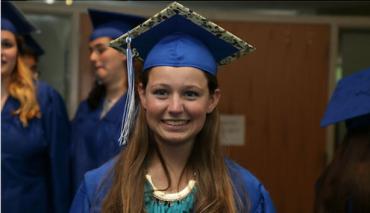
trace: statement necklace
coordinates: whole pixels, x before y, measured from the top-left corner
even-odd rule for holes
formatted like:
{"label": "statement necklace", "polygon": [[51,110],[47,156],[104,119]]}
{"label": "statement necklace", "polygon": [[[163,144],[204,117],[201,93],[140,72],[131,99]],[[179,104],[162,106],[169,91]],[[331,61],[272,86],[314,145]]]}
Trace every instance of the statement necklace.
{"label": "statement necklace", "polygon": [[158,199],[162,201],[172,202],[174,201],[178,201],[183,199],[192,192],[196,182],[194,182],[196,181],[191,179],[188,183],[188,185],[180,191],[175,193],[167,193],[158,189],[158,188],[154,186],[151,176],[148,174],[147,173],[146,178],[152,187],[153,189],[153,196]]}

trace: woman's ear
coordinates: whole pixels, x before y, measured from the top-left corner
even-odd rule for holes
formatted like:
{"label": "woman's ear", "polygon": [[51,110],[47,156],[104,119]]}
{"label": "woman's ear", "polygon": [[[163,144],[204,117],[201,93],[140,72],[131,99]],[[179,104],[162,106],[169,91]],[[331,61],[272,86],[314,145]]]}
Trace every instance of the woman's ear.
{"label": "woman's ear", "polygon": [[139,83],[137,89],[138,87],[138,92],[140,99],[141,105],[145,110],[146,108],[146,100],[145,93],[145,89],[142,83]]}
{"label": "woman's ear", "polygon": [[216,89],[213,94],[210,95],[210,102],[208,106],[207,113],[211,113],[216,107],[218,104],[219,100],[221,96],[221,92],[220,89]]}

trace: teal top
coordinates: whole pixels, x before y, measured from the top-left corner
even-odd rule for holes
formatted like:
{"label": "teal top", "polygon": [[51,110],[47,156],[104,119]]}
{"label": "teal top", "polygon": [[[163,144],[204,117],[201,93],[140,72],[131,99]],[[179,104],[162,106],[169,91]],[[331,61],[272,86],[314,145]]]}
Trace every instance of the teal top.
{"label": "teal top", "polygon": [[193,212],[193,207],[195,199],[195,187],[191,188],[193,189],[183,197],[179,199],[171,200],[172,201],[162,199],[155,196],[154,192],[155,190],[152,185],[149,181],[146,181],[144,188],[145,189],[144,198],[146,212],[151,213],[189,213]]}
{"label": "teal top", "polygon": [[[87,172],[79,189],[75,197],[69,213],[79,213],[83,212],[96,213],[101,213],[103,201],[112,186],[113,175],[112,171],[117,160],[115,158],[109,161],[99,168],[91,171]],[[269,194],[260,181],[251,173],[234,162],[228,159],[225,159],[225,163],[229,171],[231,180],[235,187],[235,191],[240,197],[241,201],[246,202],[244,205],[248,206],[248,210],[244,209],[238,210],[237,213],[243,213],[247,212],[254,213],[276,213],[275,209]],[[181,212],[182,208],[186,212],[196,211],[190,207],[196,205],[196,199],[197,187],[195,183],[195,191],[186,198],[178,202],[182,203],[181,210],[177,210],[177,203],[169,203],[173,205],[168,208],[159,208],[159,205],[154,203],[154,196],[152,187],[149,184],[144,187],[148,193],[145,197],[145,202],[144,204],[147,212]],[[184,203],[189,203],[187,208]]]}

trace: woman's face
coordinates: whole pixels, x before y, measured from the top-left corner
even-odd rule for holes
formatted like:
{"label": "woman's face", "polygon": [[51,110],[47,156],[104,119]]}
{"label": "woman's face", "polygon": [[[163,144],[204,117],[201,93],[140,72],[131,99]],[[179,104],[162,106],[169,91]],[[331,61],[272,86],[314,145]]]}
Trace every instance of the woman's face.
{"label": "woman's face", "polygon": [[108,46],[108,44],[111,39],[107,37],[100,37],[90,42],[89,47],[90,45],[90,61],[92,62],[96,76],[103,84],[108,84],[113,81],[123,78],[121,77],[126,74],[123,71],[125,66],[123,62],[126,60],[126,56],[113,49]]}
{"label": "woman's face", "polygon": [[1,30],[1,73],[2,77],[10,74],[15,68],[17,60],[18,49],[15,35],[11,32],[6,30]]}
{"label": "woman's face", "polygon": [[208,81],[205,74],[199,69],[191,67],[177,67],[161,66],[150,69],[148,78],[148,82],[145,89],[141,83],[139,86],[139,94],[142,105],[145,110],[147,122],[149,127],[153,132],[157,142],[161,142],[173,144],[185,143],[191,141],[191,143],[203,127],[206,119],[206,114],[211,112],[217,105],[220,95],[219,88],[211,95],[208,88]]}

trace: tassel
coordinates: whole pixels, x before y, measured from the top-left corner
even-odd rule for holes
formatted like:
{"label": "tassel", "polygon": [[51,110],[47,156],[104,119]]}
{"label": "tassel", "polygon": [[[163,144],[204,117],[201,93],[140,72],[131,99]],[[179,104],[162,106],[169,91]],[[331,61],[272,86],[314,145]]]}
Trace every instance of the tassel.
{"label": "tassel", "polygon": [[131,38],[129,35],[126,39],[127,47],[126,51],[127,63],[127,77],[128,85],[125,104],[125,108],[122,121],[121,130],[120,136],[118,140],[120,145],[126,145],[128,141],[131,130],[135,120],[137,111],[137,107],[135,103],[135,73],[133,63],[133,57],[131,47]]}

